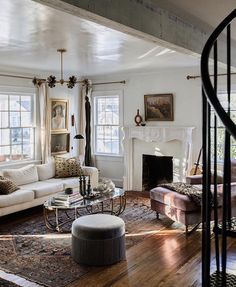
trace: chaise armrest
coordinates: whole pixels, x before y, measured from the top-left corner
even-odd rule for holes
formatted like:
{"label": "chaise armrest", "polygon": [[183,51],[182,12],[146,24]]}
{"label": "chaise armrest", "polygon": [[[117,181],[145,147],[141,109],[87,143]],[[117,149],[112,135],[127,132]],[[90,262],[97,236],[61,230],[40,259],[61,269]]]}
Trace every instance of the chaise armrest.
{"label": "chaise armrest", "polygon": [[[188,176],[186,178],[186,182],[187,184],[196,185],[202,184],[202,174],[198,175],[194,175]],[[221,175],[217,175],[217,184],[222,184],[223,182],[223,177]],[[214,178],[212,174],[211,179],[211,183],[213,184],[214,182]]]}
{"label": "chaise armrest", "polygon": [[84,175],[90,176],[90,179],[91,187],[94,188],[98,186],[98,169],[95,167],[86,166],[82,166],[82,170]]}
{"label": "chaise armrest", "polygon": [[186,176],[186,182],[187,184],[196,185],[202,184],[202,174],[198,175],[196,175]]}

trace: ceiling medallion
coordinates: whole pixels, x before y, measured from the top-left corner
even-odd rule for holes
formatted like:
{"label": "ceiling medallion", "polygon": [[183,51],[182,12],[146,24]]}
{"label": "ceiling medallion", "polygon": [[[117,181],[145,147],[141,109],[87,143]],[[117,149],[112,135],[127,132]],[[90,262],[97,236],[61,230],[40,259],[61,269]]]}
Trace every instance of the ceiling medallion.
{"label": "ceiling medallion", "polygon": [[67,87],[71,89],[75,86],[76,83],[78,83],[77,78],[74,76],[70,76],[68,81],[64,80],[63,75],[63,52],[64,54],[67,50],[63,48],[60,49],[57,49],[57,53],[58,51],[61,55],[61,78],[60,80],[56,80],[56,77],[52,75],[51,75],[46,79],[41,79],[34,77],[32,81],[35,86],[39,86],[42,83],[46,82],[50,88],[54,88],[58,82],[59,83],[62,85],[65,83],[67,83]]}

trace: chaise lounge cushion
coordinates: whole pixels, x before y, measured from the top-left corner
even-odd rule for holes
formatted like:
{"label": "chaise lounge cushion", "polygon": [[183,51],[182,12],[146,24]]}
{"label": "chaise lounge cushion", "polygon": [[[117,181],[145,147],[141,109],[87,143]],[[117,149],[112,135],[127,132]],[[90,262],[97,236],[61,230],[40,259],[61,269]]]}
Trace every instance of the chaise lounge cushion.
{"label": "chaise lounge cushion", "polygon": [[156,187],[150,191],[150,198],[154,200],[162,203],[166,205],[174,207],[187,212],[192,211],[199,210],[199,206],[198,206],[186,195],[180,194],[178,193],[163,187]]}
{"label": "chaise lounge cushion", "polygon": [[10,194],[5,195],[1,195],[0,206],[0,208],[2,208],[15,205],[17,204],[21,204],[26,202],[33,201],[35,196],[34,197],[34,193],[32,190],[28,190],[20,189]]}
{"label": "chaise lounge cushion", "polygon": [[63,183],[52,183],[42,182],[38,181],[40,182],[36,182],[29,184],[23,185],[22,184],[21,189],[26,189],[31,190],[34,192],[35,196],[35,198],[40,198],[45,196],[48,195],[63,191]]}

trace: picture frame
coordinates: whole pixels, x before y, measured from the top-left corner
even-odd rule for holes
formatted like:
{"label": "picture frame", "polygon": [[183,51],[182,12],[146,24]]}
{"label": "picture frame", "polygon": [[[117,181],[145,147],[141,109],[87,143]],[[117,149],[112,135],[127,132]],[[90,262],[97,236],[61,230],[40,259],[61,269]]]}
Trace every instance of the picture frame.
{"label": "picture frame", "polygon": [[147,95],[144,95],[145,118],[145,121],[172,121],[174,120],[173,109],[173,94],[151,94]]}
{"label": "picture frame", "polygon": [[50,115],[51,129],[51,133],[62,133],[68,132],[68,122],[69,106],[69,102],[68,100],[60,99],[51,99],[50,102],[51,102],[50,109]]}
{"label": "picture frame", "polygon": [[55,134],[51,134],[51,153],[52,155],[63,154],[68,153],[70,150],[70,134],[68,133],[60,133],[62,134],[57,133]]}

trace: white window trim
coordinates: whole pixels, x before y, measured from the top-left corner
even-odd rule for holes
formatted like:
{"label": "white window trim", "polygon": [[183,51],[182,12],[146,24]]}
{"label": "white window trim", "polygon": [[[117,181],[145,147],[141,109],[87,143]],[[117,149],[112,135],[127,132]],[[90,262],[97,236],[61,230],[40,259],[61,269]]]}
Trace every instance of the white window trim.
{"label": "white window trim", "polygon": [[17,86],[7,86],[1,85],[0,88],[0,96],[5,94],[10,95],[19,95],[21,96],[28,95],[32,96],[33,104],[32,102],[33,110],[33,119],[34,125],[31,127],[34,128],[34,158],[17,160],[12,160],[5,162],[0,162],[0,167],[19,165],[21,164],[34,162],[38,161],[37,158],[36,136],[37,129],[36,120],[36,96],[35,89],[29,87]]}
{"label": "white window trim", "polygon": [[120,140],[119,145],[120,154],[106,153],[100,153],[95,151],[96,142],[95,129],[96,128],[93,128],[93,147],[93,152],[95,156],[99,156],[118,157],[123,157],[123,152],[122,139],[123,135],[122,130],[124,120],[123,107],[123,90],[106,90],[104,91],[93,91],[92,94],[92,108],[93,112],[92,114],[93,126],[94,127],[95,127],[94,123],[95,119],[94,120],[95,109],[95,98],[98,97],[105,97],[114,95],[118,95],[119,97],[119,127],[120,125],[119,132]]}

